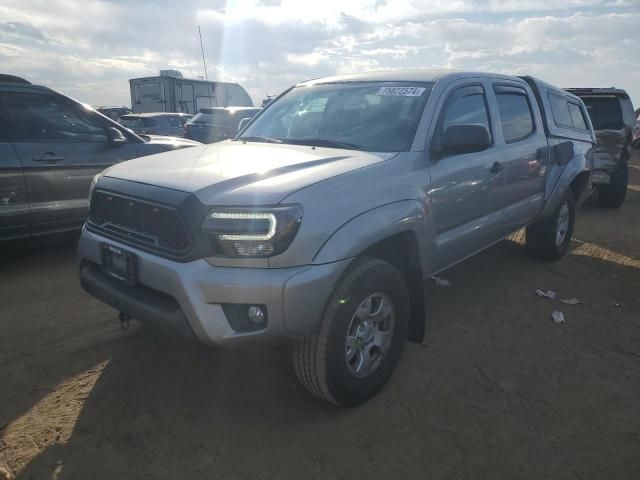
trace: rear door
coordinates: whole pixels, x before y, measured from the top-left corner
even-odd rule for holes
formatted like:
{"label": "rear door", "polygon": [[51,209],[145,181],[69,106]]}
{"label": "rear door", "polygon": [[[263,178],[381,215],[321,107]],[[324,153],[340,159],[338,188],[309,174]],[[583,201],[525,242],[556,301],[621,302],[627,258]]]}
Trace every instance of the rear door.
{"label": "rear door", "polygon": [[545,180],[545,174],[548,167],[546,152],[547,141],[539,111],[535,106],[535,100],[527,87],[519,83],[500,80],[492,83],[492,91],[497,107],[498,127],[496,131],[496,150],[502,154],[506,172],[504,194],[506,209],[504,213],[505,221],[505,234],[527,223],[537,215],[543,207]]}
{"label": "rear door", "polygon": [[492,133],[493,129],[485,85],[478,82],[477,84],[460,86],[450,91],[440,112],[430,145],[431,165],[429,169],[431,180],[430,192],[437,238],[434,265],[436,269],[441,269],[460,259],[465,258],[499,239],[498,230],[500,220],[497,214],[504,204],[502,196],[505,178],[505,171],[501,163],[502,158],[501,153],[496,149],[495,142],[485,151],[441,157],[438,155],[440,139],[449,126],[457,124],[482,124]]}
{"label": "rear door", "polygon": [[168,93],[165,87],[165,82],[158,79],[156,80],[142,81],[133,85],[134,101],[132,107],[136,113],[140,113],[163,112],[167,110]]}
{"label": "rear door", "polygon": [[16,127],[16,138],[13,144],[23,166],[29,195],[32,230],[33,235],[77,228],[81,226],[88,212],[88,192],[93,176],[112,164],[136,157],[135,147],[129,143],[114,147],[109,142],[105,125],[98,115],[76,103],[55,94],[22,92],[4,96],[4,101],[9,115]]}
{"label": "rear door", "polygon": [[30,221],[28,197],[25,179],[21,162],[11,142],[15,135],[15,131],[2,102],[0,98],[0,240],[5,240],[30,236]]}

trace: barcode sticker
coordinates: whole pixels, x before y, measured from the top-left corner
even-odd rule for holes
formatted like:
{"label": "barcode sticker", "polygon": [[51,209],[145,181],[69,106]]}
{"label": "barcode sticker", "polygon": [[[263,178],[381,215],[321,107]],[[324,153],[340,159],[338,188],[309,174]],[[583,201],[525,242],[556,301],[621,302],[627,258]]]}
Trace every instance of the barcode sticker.
{"label": "barcode sticker", "polygon": [[382,87],[377,91],[377,95],[382,96],[398,96],[417,97],[422,95],[427,88],[421,87],[401,87],[393,86],[391,87]]}

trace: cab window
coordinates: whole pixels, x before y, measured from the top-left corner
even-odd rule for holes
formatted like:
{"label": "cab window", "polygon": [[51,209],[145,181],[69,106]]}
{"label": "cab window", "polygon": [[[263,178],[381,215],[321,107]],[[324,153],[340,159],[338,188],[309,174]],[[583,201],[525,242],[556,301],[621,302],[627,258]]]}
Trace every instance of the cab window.
{"label": "cab window", "polygon": [[490,121],[485,94],[483,88],[479,86],[470,86],[468,87],[463,87],[451,93],[445,104],[437,125],[432,141],[430,150],[432,155],[436,158],[441,156],[441,143],[444,134],[449,127],[453,125],[471,124],[484,125],[491,134]]}
{"label": "cab window", "polygon": [[524,90],[516,89],[509,89],[509,91],[496,91],[496,99],[498,106],[504,139],[506,143],[513,143],[524,139],[533,133],[534,129],[534,125],[533,116],[527,95]]}

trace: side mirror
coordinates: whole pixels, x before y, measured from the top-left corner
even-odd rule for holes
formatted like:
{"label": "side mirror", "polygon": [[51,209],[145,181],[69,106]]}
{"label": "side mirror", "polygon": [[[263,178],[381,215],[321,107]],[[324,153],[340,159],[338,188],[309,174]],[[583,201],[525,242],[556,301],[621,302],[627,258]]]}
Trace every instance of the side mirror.
{"label": "side mirror", "polygon": [[127,143],[127,139],[123,133],[117,128],[113,127],[107,127],[107,134],[109,142],[112,146],[119,146],[123,145]]}
{"label": "side mirror", "polygon": [[237,133],[239,133],[245,128],[247,124],[251,121],[252,117],[245,117],[247,118],[242,118],[239,123]]}
{"label": "side mirror", "polygon": [[446,129],[442,141],[441,152],[442,156],[451,155],[456,155],[477,152],[485,150],[491,146],[491,136],[489,131],[484,125],[476,124],[460,124],[458,125],[452,125]]}

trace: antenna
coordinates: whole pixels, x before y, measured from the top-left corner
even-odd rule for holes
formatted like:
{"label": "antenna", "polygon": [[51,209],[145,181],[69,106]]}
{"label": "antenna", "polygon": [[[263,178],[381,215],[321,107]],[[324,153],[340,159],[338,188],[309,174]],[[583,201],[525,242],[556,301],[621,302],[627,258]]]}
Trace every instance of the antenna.
{"label": "antenna", "polygon": [[205,57],[202,40],[201,31],[200,27],[198,24],[198,29],[200,44],[201,48],[202,56],[204,71],[204,76],[205,80],[208,80],[208,77],[206,64]]}

